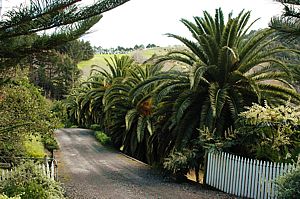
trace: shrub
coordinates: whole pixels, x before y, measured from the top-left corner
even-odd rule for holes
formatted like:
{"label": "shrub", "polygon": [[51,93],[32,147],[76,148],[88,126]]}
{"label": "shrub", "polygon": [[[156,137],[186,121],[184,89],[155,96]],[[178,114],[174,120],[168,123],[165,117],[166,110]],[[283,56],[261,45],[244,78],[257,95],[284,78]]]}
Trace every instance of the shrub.
{"label": "shrub", "polygon": [[279,177],[277,181],[278,193],[278,198],[281,199],[294,199],[299,198],[300,194],[300,167],[298,164],[298,166],[296,169],[289,173],[283,176]]}
{"label": "shrub", "polygon": [[43,97],[38,89],[28,83],[27,79],[17,81],[13,84],[8,84],[0,88],[0,151],[0,155],[9,157],[16,156],[22,156],[26,154],[25,148],[23,144],[27,137],[31,137],[42,136],[46,134],[52,134],[54,129],[58,128],[59,124],[57,119],[50,110],[50,102]]}
{"label": "shrub", "polygon": [[101,131],[102,128],[101,127],[99,124],[92,124],[90,127],[91,130],[97,131]]}
{"label": "shrub", "polygon": [[3,180],[0,189],[0,191],[10,197],[14,197],[20,195],[22,199],[60,199],[64,198],[63,194],[63,190],[59,183],[51,179],[43,174],[37,167],[33,162],[27,162],[22,164],[16,168],[16,172],[13,172],[9,179]]}
{"label": "shrub", "polygon": [[53,134],[47,134],[42,137],[42,141],[44,145],[45,148],[50,151],[50,152],[54,150],[58,150],[59,148],[58,143]]}
{"label": "shrub", "polygon": [[43,157],[45,156],[45,152],[43,144],[39,136],[37,137],[31,136],[28,138],[26,138],[25,142],[24,140],[24,145],[25,151],[27,156],[32,157]]}
{"label": "shrub", "polygon": [[202,150],[192,149],[187,149],[185,148],[180,151],[175,151],[171,153],[168,157],[164,159],[163,167],[170,172],[175,176],[177,181],[182,181],[186,180],[186,176],[185,176],[189,171],[194,170],[195,170],[196,177],[196,181],[199,182],[199,170],[201,165],[202,159],[203,153],[202,155]]}
{"label": "shrub", "polygon": [[100,131],[96,131],[95,134],[96,139],[102,144],[104,145],[108,145],[111,144],[111,138],[107,136],[104,132]]}
{"label": "shrub", "polygon": [[247,108],[248,110],[240,114],[240,118],[237,124],[238,128],[237,129],[238,132],[237,137],[238,138],[240,147],[234,146],[240,150],[238,151],[250,152],[249,155],[255,158],[260,159],[278,162],[292,162],[297,160],[298,155],[300,152],[300,133],[299,129],[300,125],[300,107],[297,107],[290,105],[271,107],[266,102],[264,106],[253,104],[253,106]]}
{"label": "shrub", "polygon": [[9,197],[5,195],[0,194],[0,199],[21,199],[21,197],[20,196],[10,197]]}

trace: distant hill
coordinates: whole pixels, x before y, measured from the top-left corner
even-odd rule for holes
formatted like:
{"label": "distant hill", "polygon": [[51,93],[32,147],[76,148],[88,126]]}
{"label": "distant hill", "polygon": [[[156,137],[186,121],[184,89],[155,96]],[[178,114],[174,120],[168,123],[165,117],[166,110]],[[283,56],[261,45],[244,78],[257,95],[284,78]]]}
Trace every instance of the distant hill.
{"label": "distant hill", "polygon": [[[171,51],[183,47],[178,46],[175,46],[171,47],[157,47],[148,49],[138,50],[134,51],[129,54],[131,56],[139,63],[143,63],[154,55],[163,55]],[[96,54],[92,59],[87,61],[83,61],[78,64],[78,68],[82,70],[83,74],[83,77],[87,77],[90,75],[91,67],[94,65],[100,66],[106,68],[106,63],[104,58],[109,59],[115,55],[113,54]],[[121,56],[126,54],[117,54],[117,56]]]}

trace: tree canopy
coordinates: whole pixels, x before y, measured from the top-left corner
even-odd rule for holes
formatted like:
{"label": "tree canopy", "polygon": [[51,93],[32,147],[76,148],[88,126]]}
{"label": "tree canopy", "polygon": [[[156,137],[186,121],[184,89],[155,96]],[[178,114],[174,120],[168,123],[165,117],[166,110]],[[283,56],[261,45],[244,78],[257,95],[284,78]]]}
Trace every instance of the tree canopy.
{"label": "tree canopy", "polygon": [[127,2],[128,0],[100,0],[93,4],[85,6],[80,5],[81,0],[31,0],[29,5],[22,4],[18,7],[7,12],[0,23],[0,71],[16,65],[20,59],[34,53],[40,52],[51,49],[66,42],[74,40],[84,34],[101,19],[102,15],[101,14]]}

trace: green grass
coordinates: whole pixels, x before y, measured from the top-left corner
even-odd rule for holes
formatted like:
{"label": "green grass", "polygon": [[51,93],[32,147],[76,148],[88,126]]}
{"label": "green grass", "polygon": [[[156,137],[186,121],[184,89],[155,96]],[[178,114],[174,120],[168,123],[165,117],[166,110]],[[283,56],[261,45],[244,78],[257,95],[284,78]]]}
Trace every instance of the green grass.
{"label": "green grass", "polygon": [[40,137],[36,137],[32,136],[26,139],[23,144],[24,144],[24,146],[27,156],[32,157],[44,157],[45,155],[45,150],[42,142]]}

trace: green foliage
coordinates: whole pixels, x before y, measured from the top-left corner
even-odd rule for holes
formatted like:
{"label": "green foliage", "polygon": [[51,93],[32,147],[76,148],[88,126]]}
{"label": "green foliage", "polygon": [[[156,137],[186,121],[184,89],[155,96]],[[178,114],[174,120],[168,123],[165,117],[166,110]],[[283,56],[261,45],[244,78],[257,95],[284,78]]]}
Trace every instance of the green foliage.
{"label": "green foliage", "polygon": [[97,124],[92,124],[90,127],[90,129],[96,131],[100,131],[101,129],[101,125]]}
{"label": "green foliage", "polygon": [[248,110],[240,114],[239,127],[237,130],[239,132],[238,136],[240,141],[240,145],[248,148],[248,152],[256,158],[279,162],[291,162],[296,161],[300,151],[300,133],[299,129],[300,121],[300,116],[299,107],[291,106],[288,105],[284,106],[283,105],[275,107],[269,106],[266,102],[264,106],[256,104],[248,108]]}
{"label": "green foliage", "polygon": [[10,197],[9,197],[5,195],[0,194],[0,199],[21,199],[21,197],[20,196]]}
{"label": "green foliage", "polygon": [[276,162],[287,162],[292,163],[296,161],[300,152],[299,107],[284,105],[272,107],[265,103],[265,107],[254,103],[253,106],[247,108],[247,111],[240,113],[240,117],[236,124],[236,129],[230,129],[225,132],[225,137],[216,136],[215,133],[208,130],[202,130],[200,134],[200,139],[206,148],[226,151],[249,158],[265,160]]}
{"label": "green foliage", "polygon": [[[92,4],[85,6],[79,5],[78,0],[56,1],[52,0],[48,1],[40,0],[32,0],[29,5],[23,4],[19,7],[7,12],[5,18],[1,21],[0,32],[0,41],[1,45],[0,52],[1,56],[0,65],[0,71],[13,67],[23,58],[30,55],[52,49],[69,41],[75,40],[85,33],[102,18],[101,14],[127,2],[129,0],[99,0]],[[57,29],[50,34],[36,34],[36,33],[53,28]]]}
{"label": "green foliage", "polygon": [[300,193],[300,188],[299,190],[300,184],[300,167],[298,164],[298,167],[291,172],[285,175],[278,178],[276,182],[277,184],[278,194],[278,198],[281,199],[295,199],[299,197]]}
{"label": "green foliage", "polygon": [[185,174],[191,169],[190,166],[190,161],[194,158],[195,154],[192,151],[185,149],[180,152],[177,151],[170,153],[169,157],[165,158],[164,167],[166,169],[170,171],[175,174]]}
{"label": "green foliage", "polygon": [[78,40],[74,40],[56,48],[56,50],[60,52],[60,53],[67,54],[71,59],[75,61],[75,63],[79,63],[80,61],[92,59],[94,57],[94,53],[93,48],[90,43],[89,41]]}
{"label": "green foliage", "polygon": [[201,146],[200,148],[188,149],[184,149],[180,151],[174,151],[169,154],[169,156],[164,159],[163,167],[167,170],[174,174],[179,181],[183,180],[186,178],[184,177],[190,170],[195,170],[196,176],[196,181],[199,182],[199,173],[201,166],[202,163],[203,165],[203,159],[204,153],[203,155],[203,150],[198,150],[202,148]]}
{"label": "green foliage", "polygon": [[11,176],[7,179],[2,181],[1,180],[0,191],[8,196],[12,197],[17,196],[21,196],[22,199],[60,199],[64,198],[63,194],[64,192],[59,183],[44,175],[38,168],[38,166],[31,162],[27,162],[22,164],[16,168],[16,172],[13,172]]}
{"label": "green foliage", "polygon": [[67,113],[66,106],[65,102],[62,100],[58,101],[54,100],[55,101],[52,101],[51,111],[55,117],[59,119],[62,125],[64,125],[66,127],[71,126]]}
{"label": "green foliage", "polygon": [[54,150],[58,150],[59,148],[58,143],[54,135],[52,134],[45,134],[44,136],[43,134],[42,140],[41,140],[44,146],[48,151],[52,152]]}
{"label": "green foliage", "polygon": [[0,89],[0,94],[1,98],[0,103],[0,154],[3,156],[21,156],[24,152],[24,148],[22,144],[25,139],[31,136],[47,136],[45,135],[53,136],[53,130],[58,127],[59,123],[50,110],[50,103],[40,94],[39,90],[32,85],[25,79],[16,80],[14,84],[8,84]]}
{"label": "green foliage", "polygon": [[[171,52],[166,55],[151,59],[151,63],[139,65],[127,56],[120,57],[116,56],[106,59],[106,67],[94,67],[89,79],[71,93],[66,101],[67,112],[71,121],[83,127],[89,127],[93,124],[98,124],[111,138],[113,144],[127,154],[151,164],[162,164],[172,151],[172,155],[167,160],[169,169],[174,171],[187,170],[184,168],[198,168],[203,165],[204,147],[218,144],[223,148],[233,150],[233,146],[239,146],[238,142],[245,143],[243,135],[237,135],[235,128],[239,125],[235,122],[239,117],[239,113],[245,110],[244,106],[249,106],[253,103],[260,103],[266,100],[273,106],[284,103],[289,100],[295,104],[299,103],[300,96],[289,83],[290,73],[285,63],[274,56],[286,50],[281,47],[273,44],[274,38],[270,40],[273,30],[267,29],[248,34],[252,24],[248,24],[250,17],[250,12],[242,11],[235,17],[230,13],[226,22],[222,10],[217,9],[214,17],[205,11],[202,17],[195,17],[193,22],[186,20],[181,20],[191,33],[192,40],[173,34],[167,34],[183,43],[185,47]],[[161,66],[166,62],[182,67],[163,71]],[[195,159],[189,157],[184,150],[193,152]],[[187,161],[179,162],[175,159],[183,160],[186,155]],[[249,154],[248,148],[242,148],[246,151],[240,151]],[[228,128],[234,129],[229,134]],[[178,165],[171,168],[173,163]],[[278,149],[279,145],[274,145]]]}
{"label": "green foliage", "polygon": [[100,131],[96,131],[95,134],[96,139],[102,144],[104,145],[108,145],[111,144],[111,138],[107,136],[104,132]]}
{"label": "green foliage", "polygon": [[77,83],[80,76],[80,71],[77,66],[73,59],[66,54],[62,54],[56,51],[41,53],[37,55],[33,55],[33,58],[29,57],[26,65],[29,65],[29,73],[30,81],[35,85],[43,89],[45,96],[49,98],[56,99],[63,99],[70,91],[75,85]]}
{"label": "green foliage", "polygon": [[32,137],[25,138],[25,140],[23,144],[25,149],[26,155],[29,157],[43,158],[45,155],[45,151],[43,143],[42,144],[41,139],[40,137],[36,137],[30,136]]}

